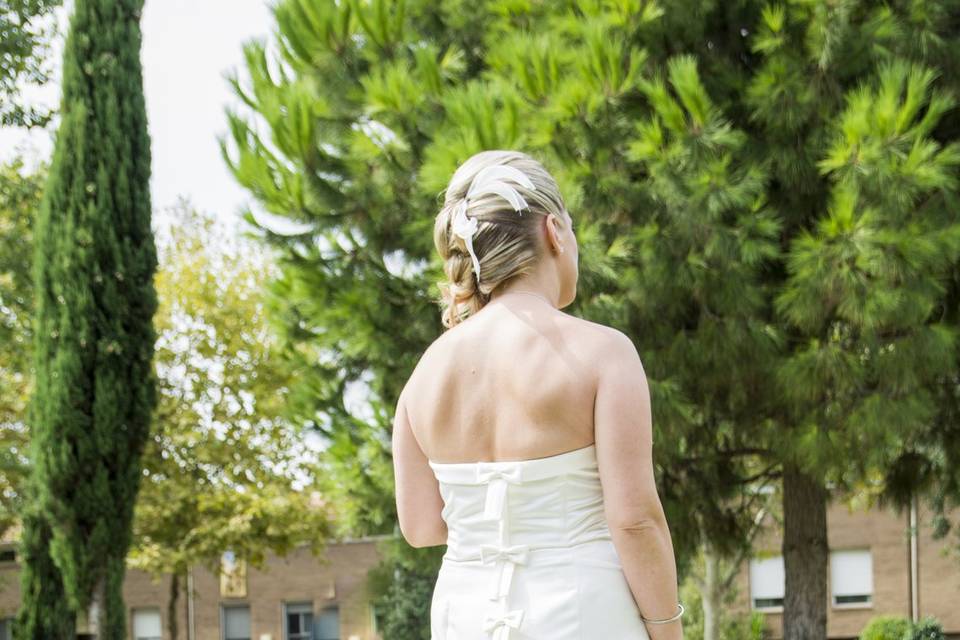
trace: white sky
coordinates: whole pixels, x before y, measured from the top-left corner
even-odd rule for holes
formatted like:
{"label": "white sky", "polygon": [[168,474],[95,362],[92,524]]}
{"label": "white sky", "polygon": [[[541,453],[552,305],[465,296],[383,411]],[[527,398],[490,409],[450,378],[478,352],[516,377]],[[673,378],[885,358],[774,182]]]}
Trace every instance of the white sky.
{"label": "white sky", "polygon": [[[151,196],[155,214],[160,215],[181,196],[188,198],[198,209],[214,213],[232,228],[239,228],[239,211],[245,203],[260,212],[252,197],[234,181],[220,155],[216,135],[227,133],[226,106],[247,114],[250,110],[235,97],[225,77],[231,71],[237,71],[243,87],[247,85],[241,44],[252,37],[271,40],[274,22],[268,0],[147,0],[141,22],[143,45],[141,54],[152,157]],[[47,130],[31,132],[21,128],[0,128],[0,161],[10,160],[19,149],[26,156],[28,168],[35,166],[37,158],[48,159],[52,152],[52,133],[60,123],[56,116]],[[54,79],[44,87],[24,86],[23,102],[56,109],[60,98],[60,60],[62,56],[62,42],[59,37],[53,44],[50,61]],[[57,14],[61,32],[65,35],[73,0],[67,0]]]}

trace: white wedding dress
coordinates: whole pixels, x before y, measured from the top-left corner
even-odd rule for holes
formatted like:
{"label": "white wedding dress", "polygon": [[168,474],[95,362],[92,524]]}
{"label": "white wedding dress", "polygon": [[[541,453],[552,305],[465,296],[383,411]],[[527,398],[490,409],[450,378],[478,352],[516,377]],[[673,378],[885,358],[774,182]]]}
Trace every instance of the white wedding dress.
{"label": "white wedding dress", "polygon": [[431,608],[431,640],[650,640],[625,577],[605,517],[594,443],[579,449],[539,459],[455,463],[429,463],[438,480],[444,504],[442,515],[448,527],[447,547],[433,594]]}

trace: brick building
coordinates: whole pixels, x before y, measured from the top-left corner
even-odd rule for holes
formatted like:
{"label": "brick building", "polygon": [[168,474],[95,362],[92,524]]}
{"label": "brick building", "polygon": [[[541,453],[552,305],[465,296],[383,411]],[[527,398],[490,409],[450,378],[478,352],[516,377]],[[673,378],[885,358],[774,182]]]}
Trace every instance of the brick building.
{"label": "brick building", "polygon": [[[195,568],[188,577],[193,589],[181,589],[177,618],[179,640],[380,640],[366,589],[366,572],[378,563],[377,537],[329,543],[324,558],[314,558],[306,547],[284,557],[269,556],[262,572],[224,558],[224,575],[221,579],[205,569]],[[915,515],[918,525],[916,538],[910,535],[911,513],[897,515],[892,509],[851,510],[836,502],[829,506],[827,519],[830,560],[828,572],[828,638],[835,639],[855,638],[869,619],[878,614],[897,614],[918,619],[929,614],[938,617],[951,638],[960,638],[960,556],[955,548],[955,534],[937,542],[932,537],[930,512],[921,505]],[[783,566],[780,551],[781,534],[772,518],[754,545],[754,556],[742,564],[737,576],[738,611],[753,609],[765,612],[770,638],[782,637]],[[127,572],[124,591],[132,640],[170,640],[167,604],[170,592],[169,577],[155,582],[146,574],[133,568]],[[15,532],[0,543],[0,640],[8,640],[7,622],[15,613],[19,600],[19,578],[14,549]]]}
{"label": "brick building", "polygon": [[[258,570],[233,561],[227,553],[223,561],[224,576],[220,578],[204,568],[195,567],[188,577],[189,588],[180,590],[177,622],[178,640],[380,640],[366,588],[367,572],[379,562],[377,544],[383,536],[328,542],[324,558],[314,557],[306,546],[283,557],[268,554],[264,569]],[[139,569],[128,569],[124,584],[124,600],[128,608],[129,638],[139,640],[170,640],[170,629],[168,611],[171,583],[168,575],[156,581]],[[16,614],[20,597],[19,570],[15,557],[15,532],[11,532],[0,545],[0,640],[9,640],[10,619]]]}
{"label": "brick building", "polygon": [[[827,509],[827,533],[829,554],[827,586],[827,632],[830,639],[855,639],[871,617],[883,614],[901,615],[916,621],[931,614],[940,621],[948,638],[960,638],[960,552],[957,535],[952,533],[940,540],[933,540],[931,511],[921,504],[901,515],[892,508],[854,510],[834,500]],[[782,531],[774,520],[768,516],[762,532],[753,545],[753,556],[741,566],[736,580],[739,596],[737,609],[741,612],[751,609],[765,612],[766,626],[773,638],[781,638],[784,588],[784,575],[781,551]],[[950,513],[951,520],[957,522],[960,518],[960,508]],[[911,520],[916,522],[916,536],[911,535]]]}

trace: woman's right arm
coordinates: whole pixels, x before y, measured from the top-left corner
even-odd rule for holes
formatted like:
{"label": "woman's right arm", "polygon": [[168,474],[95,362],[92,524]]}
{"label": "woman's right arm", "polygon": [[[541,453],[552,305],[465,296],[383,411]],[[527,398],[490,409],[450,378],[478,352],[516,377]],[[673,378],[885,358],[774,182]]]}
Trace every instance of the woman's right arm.
{"label": "woman's right arm", "polygon": [[[666,518],[656,489],[652,456],[652,417],[648,384],[638,352],[629,337],[614,329],[612,338],[603,348],[604,352],[598,360],[600,365],[594,411],[596,451],[606,516],[614,545],[623,565],[623,570],[641,615],[651,619],[670,618],[678,612],[678,592],[676,562]],[[663,624],[645,624],[651,640],[681,640],[683,636],[681,619]]]}

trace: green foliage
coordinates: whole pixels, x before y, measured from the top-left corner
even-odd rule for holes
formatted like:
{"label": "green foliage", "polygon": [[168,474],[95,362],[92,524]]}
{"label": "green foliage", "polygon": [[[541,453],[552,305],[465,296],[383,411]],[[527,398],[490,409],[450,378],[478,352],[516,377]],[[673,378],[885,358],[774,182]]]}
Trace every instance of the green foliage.
{"label": "green foliage", "polygon": [[[35,385],[29,408],[32,501],[47,523],[24,519],[24,524],[50,528],[49,553],[60,574],[67,604],[74,613],[86,614],[94,603],[99,619],[89,621],[103,640],[118,640],[126,636],[126,615],[122,600],[122,586],[134,508],[141,477],[141,455],[148,439],[156,397],[152,358],[156,336],[151,321],[157,305],[153,279],[157,261],[152,233],[149,183],[150,147],[142,88],[138,2],[110,3],[99,0],[76,0],[64,50],[61,119],[49,172],[33,230],[35,299],[34,338]],[[31,585],[31,576],[48,577],[46,560],[39,556],[37,569],[23,572],[23,617],[52,615]],[[37,550],[46,532],[24,532],[28,545]]]}
{"label": "green foliage", "polygon": [[17,126],[24,127],[45,126],[51,119],[53,111],[41,111],[21,103],[18,98],[24,81],[42,85],[50,79],[44,64],[49,52],[49,45],[56,33],[56,22],[50,19],[54,10],[63,4],[62,0],[4,0],[0,5],[0,102],[0,126]]}
{"label": "green foliage", "polygon": [[909,619],[903,616],[895,615],[880,615],[872,618],[860,633],[859,640],[909,640],[912,638],[911,631],[911,624]]}
{"label": "green foliage", "polygon": [[[684,606],[684,613],[682,617],[683,633],[684,640],[703,640],[705,622],[702,598],[703,593],[701,585],[688,577],[680,585],[680,601]],[[754,611],[727,613],[721,618],[718,638],[725,640],[764,640],[766,617],[762,612]],[[732,606],[738,594],[735,590],[728,590],[724,595],[725,606]]]}
{"label": "green foliage", "polygon": [[274,271],[270,254],[259,245],[233,240],[210,216],[199,213],[182,201],[159,231],[160,267],[155,280],[160,303],[155,322],[158,334],[156,357],[159,398],[154,431],[144,453],[144,480],[137,502],[129,564],[159,576],[165,573],[184,575],[188,567],[200,563],[213,572],[219,571],[221,555],[228,549],[254,567],[262,567],[267,550],[281,555],[307,543],[315,554],[321,554],[330,529],[327,510],[312,502],[314,466],[307,458],[303,433],[285,418],[285,396],[293,375],[276,354],[276,343],[266,322],[263,300],[264,284]]}
{"label": "green foliage", "polygon": [[[743,612],[744,595],[738,584],[744,561],[754,553],[752,549],[754,538],[763,531],[758,524],[751,532],[736,555],[728,558],[717,554],[713,546],[706,542],[689,563],[679,586],[679,599],[685,608],[682,620],[684,637],[699,640],[709,637],[727,640],[763,640],[766,633],[766,614],[749,609]],[[757,521],[767,519],[766,509],[776,509],[778,505],[773,495],[768,495]],[[776,520],[781,518],[780,514],[774,513],[770,516]],[[714,613],[709,621],[707,612],[712,609]],[[707,632],[708,626],[713,634]]]}
{"label": "green foliage", "polygon": [[75,614],[68,603],[60,570],[51,557],[49,549],[53,533],[50,525],[37,500],[31,498],[28,478],[25,486],[19,487],[24,497],[19,512],[22,530],[17,548],[17,555],[20,566],[19,577],[23,599],[12,626],[12,640],[76,640]]}
{"label": "green foliage", "polygon": [[945,636],[942,626],[933,616],[927,616],[914,624],[907,617],[898,615],[880,615],[871,618],[860,634],[859,640],[944,640]]}
{"label": "green foliage", "polygon": [[22,502],[23,483],[28,472],[27,457],[28,439],[25,416],[31,386],[33,285],[30,270],[32,251],[31,222],[39,205],[46,172],[44,166],[31,175],[23,172],[23,158],[16,158],[0,167],[0,536],[12,525]]}
{"label": "green foliage", "polygon": [[377,611],[383,611],[378,617],[378,628],[382,630],[383,637],[400,638],[415,640],[430,640],[430,602],[436,575],[428,575],[403,569],[392,571],[392,580],[385,595],[373,601]]}
{"label": "green foliage", "polygon": [[398,528],[394,535],[387,537],[378,544],[378,552],[382,561],[368,573],[368,589],[371,603],[377,613],[377,627],[382,637],[430,640],[430,605],[444,547],[430,547],[411,550],[399,534]]}
{"label": "green foliage", "polygon": [[946,637],[941,623],[932,616],[926,616],[917,623],[912,626],[908,640],[945,640]]}
{"label": "green foliage", "polygon": [[[959,396],[955,390],[960,291],[956,136],[960,123],[955,97],[960,68],[952,46],[958,1],[877,5],[818,1],[789,4],[628,1],[569,3],[386,1],[327,3],[287,0],[276,4],[278,59],[269,63],[265,42],[252,41],[245,48],[248,85],[232,77],[237,94],[266,129],[231,111],[222,154],[236,178],[281,225],[249,212],[247,219],[264,241],[280,249],[282,274],[272,285],[271,313],[301,380],[291,394],[293,415],[328,437],[329,484],[343,492],[337,519],[358,534],[390,532],[394,521],[388,447],[391,406],[424,348],[441,332],[436,283],[444,277],[431,240],[439,194],[460,162],[482,149],[519,148],[539,158],[556,177],[578,229],[581,259],[578,298],[569,312],[620,329],[635,340],[651,385],[658,479],[681,570],[704,538],[730,556],[747,536],[757,506],[743,486],[777,481],[784,463],[842,493],[864,491],[904,503],[911,492],[939,486],[960,497]],[[353,408],[343,401],[347,388],[365,391],[369,406]]]}

